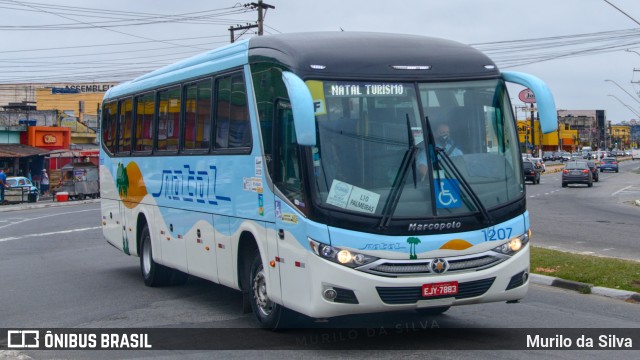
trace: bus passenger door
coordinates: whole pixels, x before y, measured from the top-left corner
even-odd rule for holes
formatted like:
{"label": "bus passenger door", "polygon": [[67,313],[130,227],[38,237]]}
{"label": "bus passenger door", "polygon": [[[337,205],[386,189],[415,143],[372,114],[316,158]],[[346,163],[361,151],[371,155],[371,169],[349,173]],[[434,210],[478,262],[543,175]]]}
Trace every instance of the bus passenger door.
{"label": "bus passenger door", "polygon": [[296,310],[296,306],[303,306],[309,302],[308,293],[304,290],[309,288],[308,282],[309,278],[306,257],[309,253],[302,244],[307,241],[304,224],[301,220],[299,214],[304,211],[308,202],[304,195],[303,176],[301,165],[301,154],[302,148],[297,142],[291,107],[287,101],[278,101],[276,108],[276,120],[274,138],[275,149],[274,154],[274,183],[277,189],[286,199],[280,199],[277,194],[275,198],[276,233],[279,271],[283,305]]}

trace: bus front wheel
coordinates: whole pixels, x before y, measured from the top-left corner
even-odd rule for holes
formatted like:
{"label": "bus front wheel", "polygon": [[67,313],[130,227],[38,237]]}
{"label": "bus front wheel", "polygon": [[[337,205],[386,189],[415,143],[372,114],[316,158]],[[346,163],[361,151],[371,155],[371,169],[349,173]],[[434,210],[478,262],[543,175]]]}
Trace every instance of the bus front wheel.
{"label": "bus front wheel", "polygon": [[248,282],[250,288],[248,289],[251,294],[251,308],[262,328],[274,330],[281,328],[286,327],[288,323],[288,318],[290,317],[289,310],[271,300],[267,292],[267,283],[265,271],[259,251],[256,249],[251,265]]}

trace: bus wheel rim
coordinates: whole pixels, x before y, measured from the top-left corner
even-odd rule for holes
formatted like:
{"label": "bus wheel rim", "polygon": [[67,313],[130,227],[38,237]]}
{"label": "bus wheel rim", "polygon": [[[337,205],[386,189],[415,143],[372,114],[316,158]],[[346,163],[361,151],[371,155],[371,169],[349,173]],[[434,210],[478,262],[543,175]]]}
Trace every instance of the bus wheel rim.
{"label": "bus wheel rim", "polygon": [[258,306],[258,310],[262,313],[260,314],[266,317],[270,315],[273,310],[273,303],[269,298],[267,293],[266,284],[266,280],[263,267],[261,266],[256,273],[253,280],[253,288],[254,300]]}
{"label": "bus wheel rim", "polygon": [[144,246],[143,251],[143,268],[145,276],[149,275],[149,274],[151,270],[151,255],[150,246]]}

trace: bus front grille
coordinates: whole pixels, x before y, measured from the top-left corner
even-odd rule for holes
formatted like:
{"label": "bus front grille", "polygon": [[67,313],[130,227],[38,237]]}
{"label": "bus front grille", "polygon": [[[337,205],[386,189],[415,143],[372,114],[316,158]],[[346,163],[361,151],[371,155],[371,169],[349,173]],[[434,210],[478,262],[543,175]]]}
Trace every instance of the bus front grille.
{"label": "bus front grille", "polygon": [[[436,259],[402,260],[394,260],[382,259],[372,263],[358,268],[358,270],[378,275],[392,277],[403,277],[433,275],[440,275],[432,272],[431,267],[431,263]],[[445,273],[464,272],[470,272],[485,269],[496,265],[506,260],[509,257],[493,252],[484,252],[484,253],[455,257],[447,257],[448,267]]]}
{"label": "bus front grille", "polygon": [[[422,286],[415,286],[413,287],[375,287],[382,301],[387,304],[408,304],[415,303],[420,300],[429,300],[445,298],[450,298],[450,295],[435,296],[426,298],[421,296]],[[456,299],[462,299],[474,297],[482,295],[487,292],[492,285],[496,277],[489,278],[480,280],[461,283],[458,284],[458,294],[452,296]]]}

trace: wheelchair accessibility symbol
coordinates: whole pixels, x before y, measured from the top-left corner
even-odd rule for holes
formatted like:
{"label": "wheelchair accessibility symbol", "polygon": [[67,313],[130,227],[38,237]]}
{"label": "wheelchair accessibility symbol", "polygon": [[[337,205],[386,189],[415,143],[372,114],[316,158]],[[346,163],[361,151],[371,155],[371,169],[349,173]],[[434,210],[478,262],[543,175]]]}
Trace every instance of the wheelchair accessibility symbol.
{"label": "wheelchair accessibility symbol", "polygon": [[438,208],[457,208],[463,206],[460,197],[460,193],[459,184],[457,180],[453,179],[442,179],[440,180],[434,180],[434,185],[435,191],[437,198],[436,204]]}

